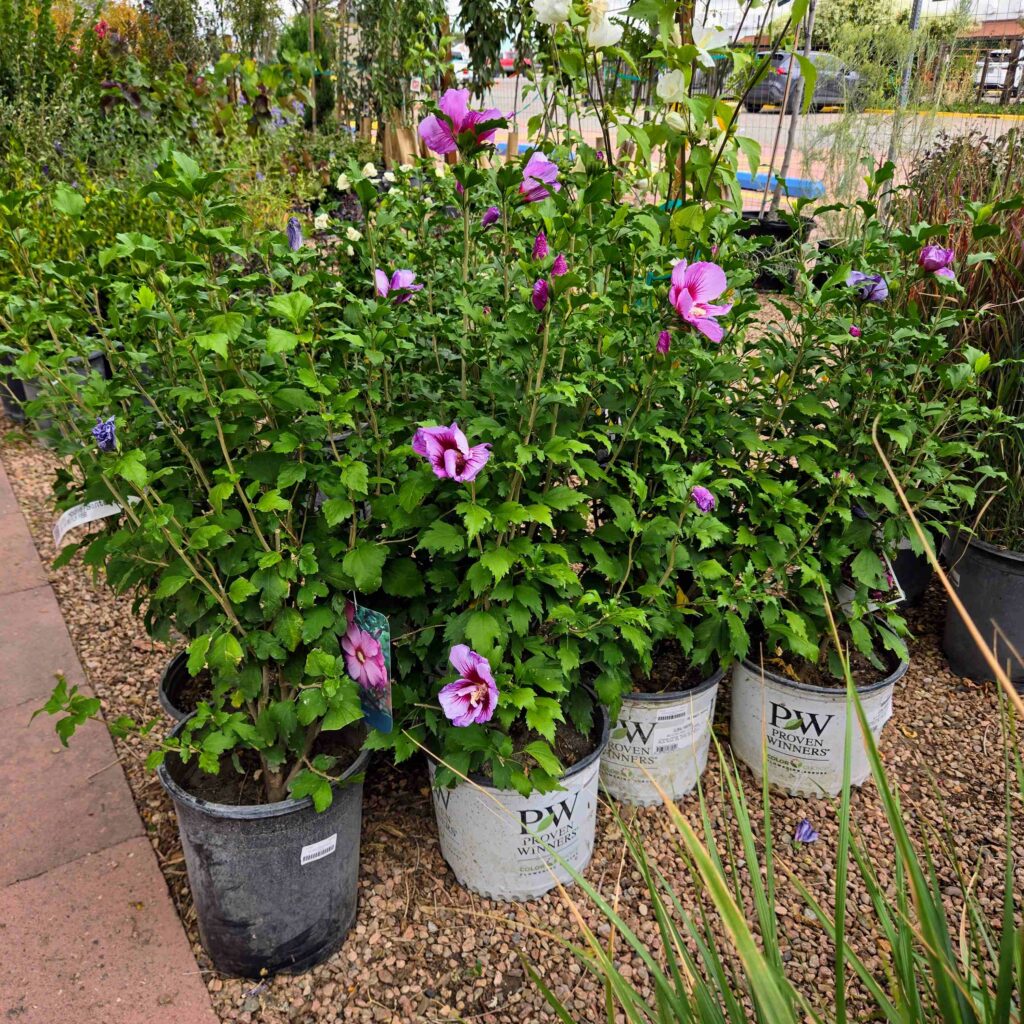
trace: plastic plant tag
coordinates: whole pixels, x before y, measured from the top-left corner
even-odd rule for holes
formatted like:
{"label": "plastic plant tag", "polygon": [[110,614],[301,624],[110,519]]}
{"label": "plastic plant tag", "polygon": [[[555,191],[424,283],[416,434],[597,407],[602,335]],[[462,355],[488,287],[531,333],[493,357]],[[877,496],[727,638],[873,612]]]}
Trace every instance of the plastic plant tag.
{"label": "plastic plant tag", "polygon": [[[55,546],[60,549],[63,540],[67,533],[73,529],[108,517],[120,514],[124,510],[120,504],[96,500],[87,503],[81,504],[67,510],[59,517],[52,530],[52,534]],[[128,498],[130,504],[136,504],[140,499],[133,495]]]}
{"label": "plastic plant tag", "polygon": [[391,685],[392,679],[392,666],[389,619],[381,613],[349,601],[346,607],[348,630],[343,641],[344,659],[350,675],[359,687],[361,705],[367,725],[381,732],[392,732],[393,722]]}
{"label": "plastic plant tag", "polygon": [[335,851],[337,844],[337,833],[334,833],[325,839],[315,843],[303,846],[300,855],[300,865],[304,866],[315,861],[330,855]]}

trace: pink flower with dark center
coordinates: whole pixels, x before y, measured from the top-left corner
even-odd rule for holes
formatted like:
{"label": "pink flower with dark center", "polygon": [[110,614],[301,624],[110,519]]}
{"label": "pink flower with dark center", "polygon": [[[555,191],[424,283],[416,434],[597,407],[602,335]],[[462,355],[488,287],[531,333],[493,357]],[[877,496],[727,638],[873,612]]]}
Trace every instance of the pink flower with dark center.
{"label": "pink flower with dark center", "polygon": [[541,260],[547,257],[549,250],[545,232],[542,229],[535,238],[532,250],[532,258],[535,260]]}
{"label": "pink flower with dark center", "polygon": [[386,272],[378,268],[375,272],[375,290],[378,297],[385,298],[392,294],[392,301],[397,304],[408,302],[414,293],[422,289],[422,284],[414,283],[416,275],[412,270],[402,269],[394,271],[389,279]]}
{"label": "pink flower with dark center", "polygon": [[490,142],[496,133],[498,125],[479,132],[476,127],[480,123],[506,119],[504,115],[496,108],[479,111],[469,110],[470,91],[466,89],[447,89],[437,104],[443,117],[433,114],[428,115],[419,124],[418,131],[428,148],[439,154],[448,154],[458,149],[458,136],[471,131],[474,144]]}
{"label": "pink flower with dark center", "polygon": [[537,280],[534,284],[532,289],[531,300],[535,309],[539,312],[543,312],[547,305],[549,300],[549,286],[547,280],[542,278]]}
{"label": "pink flower with dark center", "polygon": [[716,506],[716,499],[710,490],[700,485],[695,485],[691,490],[691,497],[701,512],[711,512]]}
{"label": "pink flower with dark center", "polygon": [[526,202],[538,202],[548,197],[553,192],[561,190],[561,184],[557,182],[558,173],[558,166],[539,151],[533,151],[523,170],[523,181],[520,185],[519,191]]}
{"label": "pink flower with dark center", "polygon": [[450,662],[459,674],[457,679],[443,687],[439,694],[439,702],[446,717],[458,728],[489,721],[493,715],[499,695],[488,660],[461,643],[453,647],[450,653]]}
{"label": "pink flower with dark center", "polygon": [[347,631],[340,642],[348,674],[361,686],[373,690],[381,690],[387,687],[387,673],[382,649],[378,640],[369,633],[359,628],[354,622],[350,622]]}
{"label": "pink flower with dark center", "polygon": [[557,277],[562,276],[568,273],[568,267],[566,258],[563,253],[559,253],[556,257],[551,268],[551,277]]}
{"label": "pink flower with dark center", "polygon": [[458,482],[466,482],[474,480],[490,458],[490,443],[485,443],[470,447],[466,437],[454,421],[450,426],[418,428],[412,442],[413,450],[429,461],[435,475],[441,479],[452,479]]}
{"label": "pink flower with dark center", "polygon": [[672,272],[669,300],[680,316],[710,340],[719,343],[725,333],[715,318],[729,312],[733,304],[716,305],[711,302],[725,291],[728,283],[725,273],[719,265],[709,262],[699,262],[688,265],[684,259],[674,265]]}
{"label": "pink flower with dark center", "polygon": [[665,355],[669,352],[671,343],[671,336],[669,330],[662,330],[659,334],[656,349],[657,353],[661,355]]}

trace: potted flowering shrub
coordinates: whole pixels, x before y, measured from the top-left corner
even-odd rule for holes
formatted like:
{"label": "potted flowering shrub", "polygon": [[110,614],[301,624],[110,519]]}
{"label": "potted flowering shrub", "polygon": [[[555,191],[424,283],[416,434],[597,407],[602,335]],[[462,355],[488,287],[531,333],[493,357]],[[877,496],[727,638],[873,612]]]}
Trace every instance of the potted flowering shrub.
{"label": "potted flowering shrub", "polygon": [[[13,307],[25,314],[5,323],[5,341],[21,351],[16,371],[45,380],[44,410],[55,422],[56,450],[67,459],[56,482],[58,508],[106,516],[89,534],[69,534],[60,563],[77,555],[103,572],[114,591],[133,594],[149,633],[162,640],[185,638],[188,674],[210,676],[205,699],[148,758],[176,807],[201,937],[217,969],[247,975],[307,968],[335,950],[355,918],[366,713],[380,725],[386,717],[390,652],[386,626],[361,599],[373,583],[359,538],[336,529],[338,512],[366,495],[368,468],[340,451],[332,438],[353,425],[351,392],[339,385],[343,354],[326,344],[310,311],[328,287],[329,273],[317,271],[311,250],[293,249],[284,233],[248,236],[231,195],[183,154],[173,154],[137,203],[174,206],[180,226],[164,240],[129,232],[95,258],[59,265],[35,263],[35,291]],[[113,370],[110,381],[94,374],[79,389],[61,372],[84,336],[101,346]],[[65,741],[87,709],[81,695],[59,686],[48,706]],[[45,344],[30,332],[41,301],[59,330]],[[100,287],[110,298],[102,313],[91,298]],[[76,229],[88,245],[88,207]]]}
{"label": "potted flowering shrub", "polygon": [[[971,474],[984,460],[976,440],[986,421],[980,352],[955,352],[950,334],[966,315],[952,302],[923,313],[919,306],[902,306],[890,298],[920,280],[920,236],[886,236],[865,202],[862,240],[856,251],[829,253],[836,261],[819,289],[804,274],[801,305],[755,342],[757,402],[763,410],[758,444],[744,482],[744,513],[721,560],[731,569],[730,594],[705,594],[705,599],[736,606],[750,600],[751,647],[733,674],[731,743],[736,754],[759,774],[766,745],[769,781],[797,793],[836,793],[841,783],[847,705],[842,674],[825,603],[837,620],[869,723],[877,736],[890,714],[893,686],[906,669],[905,626],[893,601],[894,585],[886,556],[911,532],[874,441],[875,436],[913,507],[932,522],[945,522],[963,500],[972,498]],[[851,753],[853,782],[860,785],[869,773],[860,742]]]}
{"label": "potted flowering shrub", "polygon": [[609,733],[605,707],[615,712],[636,681],[651,676],[657,643],[689,644],[691,633],[677,598],[678,565],[698,564],[690,549],[720,534],[711,499],[719,463],[734,465],[734,442],[717,401],[736,379],[721,319],[730,313],[727,276],[719,265],[694,259],[697,237],[682,232],[666,242],[651,231],[649,211],[618,203],[623,184],[590,147],[576,145],[576,163],[557,145],[494,169],[482,166],[500,119],[495,111],[470,110],[468,93],[452,90],[421,125],[421,136],[436,153],[459,152],[459,162],[441,176],[424,175],[421,190],[379,193],[355,184],[365,208],[366,293],[373,287],[384,308],[354,304],[348,321],[373,354],[359,414],[369,426],[356,440],[379,480],[362,513],[379,525],[383,589],[378,605],[392,620],[397,671],[394,689],[396,728],[390,735],[371,734],[369,746],[393,748],[397,759],[428,751],[442,850],[461,882],[491,896],[528,898],[551,888],[550,848],[578,869],[587,863],[593,843],[599,761]]}

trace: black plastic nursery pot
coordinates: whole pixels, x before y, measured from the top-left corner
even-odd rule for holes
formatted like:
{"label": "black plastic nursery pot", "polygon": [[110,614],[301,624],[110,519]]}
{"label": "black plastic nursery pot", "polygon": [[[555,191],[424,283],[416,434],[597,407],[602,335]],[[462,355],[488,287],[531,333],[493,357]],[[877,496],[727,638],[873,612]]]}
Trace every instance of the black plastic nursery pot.
{"label": "black plastic nursery pot", "polygon": [[340,946],[356,916],[363,784],[362,778],[371,754],[363,750],[335,786],[331,807],[319,814],[309,798],[258,805],[233,805],[208,802],[191,794],[176,781],[170,759],[158,768],[159,778],[174,803],[201,940],[218,972],[254,978],[281,972],[300,973],[322,961]]}
{"label": "black plastic nursery pot", "polygon": [[194,691],[196,690],[195,681],[187,670],[188,651],[181,651],[172,658],[165,668],[160,680],[158,694],[161,705],[166,713],[176,721],[183,721],[195,711]]}
{"label": "black plastic nursery pot", "polygon": [[[1024,553],[998,547],[975,538],[958,538],[951,544],[949,577],[966,610],[986,642],[990,643],[995,654],[1019,692],[1024,692],[1024,667],[1014,655],[1012,649],[1024,654]],[[943,642],[943,648],[951,668],[956,674],[976,680],[994,680],[994,675],[969,634],[964,620],[951,601],[947,608]]]}
{"label": "black plastic nursery pot", "polygon": [[[768,250],[795,238],[801,242],[806,241],[814,225],[814,218],[801,218],[796,227],[784,220],[765,219],[758,216],[758,211],[743,211],[742,216],[742,224],[736,228],[736,233],[741,237],[762,240],[757,250]],[[753,283],[757,287],[769,290],[779,290],[792,283],[795,278],[795,271],[787,271],[784,277],[767,268],[767,264],[762,262]]]}
{"label": "black plastic nursery pot", "polygon": [[917,554],[909,547],[899,547],[891,562],[892,567],[900,588],[905,593],[905,603],[909,606],[916,606],[921,602],[933,576],[933,569],[926,554]]}

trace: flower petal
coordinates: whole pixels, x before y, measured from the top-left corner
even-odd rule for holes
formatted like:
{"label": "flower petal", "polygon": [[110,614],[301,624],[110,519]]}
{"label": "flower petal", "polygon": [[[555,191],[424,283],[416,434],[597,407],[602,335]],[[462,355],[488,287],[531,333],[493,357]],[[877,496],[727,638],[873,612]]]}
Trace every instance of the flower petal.
{"label": "flower petal", "polygon": [[451,119],[453,132],[457,135],[464,130],[467,119],[470,94],[469,89],[454,89],[448,88],[438,101],[438,107],[447,117]]}
{"label": "flower petal", "polygon": [[374,272],[375,286],[376,294],[382,298],[386,297],[390,289],[389,279],[384,271],[378,268]]}
{"label": "flower petal", "polygon": [[728,284],[725,272],[721,267],[714,263],[708,262],[697,262],[689,266],[685,273],[685,285],[692,295],[695,302],[703,304],[721,295],[726,289]]}
{"label": "flower petal", "polygon": [[693,321],[693,325],[697,330],[711,341],[715,343],[720,343],[724,335],[724,330],[715,319],[708,317]]}
{"label": "flower petal", "polygon": [[455,151],[457,147],[455,137],[450,126],[438,119],[435,115],[431,114],[424,118],[418,126],[418,133],[428,148],[432,151],[443,155]]}
{"label": "flower petal", "polygon": [[461,676],[465,676],[472,672],[475,665],[475,661],[481,657],[474,652],[466,644],[459,644],[452,647],[450,652],[449,659],[450,663]]}
{"label": "flower petal", "polygon": [[457,478],[460,482],[473,481],[490,459],[490,443],[484,443],[470,448],[465,460],[463,471]]}

